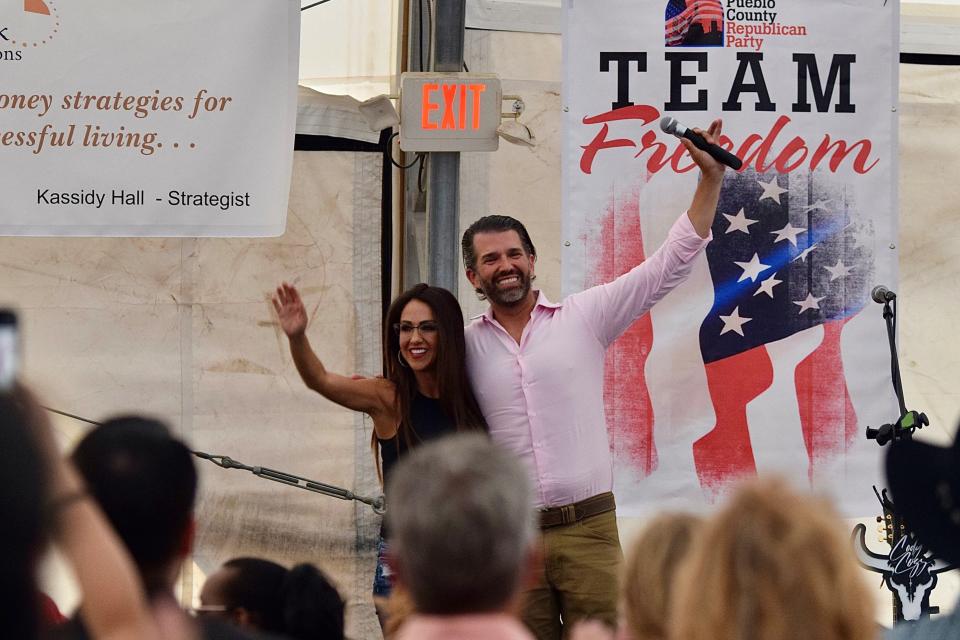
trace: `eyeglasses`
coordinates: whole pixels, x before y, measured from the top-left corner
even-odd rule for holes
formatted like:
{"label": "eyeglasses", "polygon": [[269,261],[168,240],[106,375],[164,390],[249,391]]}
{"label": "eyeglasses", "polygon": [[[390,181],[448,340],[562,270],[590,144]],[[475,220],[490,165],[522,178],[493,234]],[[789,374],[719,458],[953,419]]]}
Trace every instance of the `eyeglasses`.
{"label": "eyeglasses", "polygon": [[393,326],[394,331],[399,335],[404,336],[412,335],[413,331],[417,330],[423,338],[429,335],[433,335],[437,333],[439,329],[438,323],[434,321],[425,321],[417,324],[406,322],[395,323]]}
{"label": "eyeglasses", "polygon": [[225,605],[202,605],[190,608],[188,611],[193,617],[200,617],[212,614],[219,614],[226,613],[230,609]]}

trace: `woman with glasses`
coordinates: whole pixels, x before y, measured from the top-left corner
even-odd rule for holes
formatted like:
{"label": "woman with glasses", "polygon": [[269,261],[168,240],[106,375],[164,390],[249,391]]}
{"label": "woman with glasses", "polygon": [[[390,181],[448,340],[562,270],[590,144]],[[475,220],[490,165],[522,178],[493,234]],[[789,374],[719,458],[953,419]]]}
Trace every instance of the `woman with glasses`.
{"label": "woman with glasses", "polygon": [[[368,414],[374,423],[372,447],[380,478],[385,482],[398,458],[417,444],[456,431],[486,429],[486,425],[467,378],[462,311],[454,295],[445,289],[419,284],[401,294],[391,305],[385,322],[383,338],[383,378],[357,378],[336,374],[327,370],[311,347],[306,335],[308,320],[305,308],[296,287],[282,282],[272,299],[282,328],[289,340],[292,356],[300,376],[308,387],[341,406]],[[383,531],[381,538],[374,588],[378,611],[391,590],[390,572],[383,562],[385,551]]]}
{"label": "woman with glasses", "polygon": [[269,560],[261,558],[242,557],[229,560],[207,578],[199,595],[201,606],[192,610],[197,616],[221,618],[236,626],[252,632],[267,632],[293,640],[344,640],[344,601],[325,574],[312,564],[304,563],[289,569]]}

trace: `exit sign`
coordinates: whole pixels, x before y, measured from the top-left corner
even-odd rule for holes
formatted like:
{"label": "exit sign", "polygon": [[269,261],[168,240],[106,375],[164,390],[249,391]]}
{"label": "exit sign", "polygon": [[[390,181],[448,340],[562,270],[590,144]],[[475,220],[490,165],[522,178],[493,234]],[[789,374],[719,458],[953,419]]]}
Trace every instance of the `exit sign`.
{"label": "exit sign", "polygon": [[495,151],[498,147],[497,129],[501,121],[502,91],[499,79],[494,74],[460,73],[437,74],[433,73],[404,73],[401,79],[401,105],[400,146],[403,151],[419,152],[440,151]]}

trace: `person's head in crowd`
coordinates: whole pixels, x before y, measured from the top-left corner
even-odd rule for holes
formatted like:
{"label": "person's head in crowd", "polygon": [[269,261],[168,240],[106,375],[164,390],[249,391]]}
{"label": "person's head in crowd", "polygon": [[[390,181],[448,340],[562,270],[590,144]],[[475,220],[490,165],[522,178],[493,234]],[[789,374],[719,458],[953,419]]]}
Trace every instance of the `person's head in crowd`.
{"label": "person's head in crowd", "polygon": [[671,607],[670,595],[678,567],[687,556],[695,535],[703,524],[701,519],[690,514],[670,513],[658,516],[649,522],[631,546],[626,560],[623,579],[623,605],[626,622],[633,640],[663,640],[667,638],[667,624]]}
{"label": "person's head in crowd", "polygon": [[197,475],[189,449],[179,440],[175,439],[163,422],[143,417],[127,416],[112,419],[93,429],[80,441],[72,455],[72,459],[88,488],[132,556],[149,594],[171,590],[183,559],[190,554],[194,530],[192,517],[197,484]]}
{"label": "person's head in crowd", "polygon": [[344,636],[344,602],[336,589],[322,572],[311,564],[301,564],[289,569],[266,559],[244,557],[230,560],[206,580],[200,594],[201,607],[198,611],[205,615],[213,614],[225,617],[235,625],[261,631],[280,634],[292,640],[342,640]]}
{"label": "person's head in crowd", "polygon": [[526,573],[536,532],[533,512],[530,508],[532,493],[530,478],[518,459],[479,434],[459,434],[421,445],[400,462],[387,487],[390,500],[386,518],[392,534],[392,565],[401,585],[408,590],[418,613],[432,615],[448,615],[508,611]]}
{"label": "person's head in crowd", "polygon": [[18,638],[35,638],[39,632],[41,605],[36,585],[35,573],[38,559],[44,544],[44,529],[43,506],[47,501],[47,486],[45,465],[39,447],[32,434],[29,410],[14,392],[0,393],[0,518],[4,519],[0,531],[0,545],[6,558],[5,565],[0,573],[0,626],[3,637]]}
{"label": "person's head in crowd", "polygon": [[873,598],[866,585],[841,521],[827,501],[794,492],[783,481],[766,479],[746,483],[737,490],[728,503],[706,523],[677,575],[669,626],[671,640],[738,640],[752,638],[759,640],[869,640],[876,637]]}
{"label": "person's head in crowd", "polygon": [[889,486],[896,509],[922,544],[937,558],[955,566],[960,565],[960,429],[952,445],[947,448],[910,439],[902,439],[892,444],[888,449],[886,460],[886,470]]}

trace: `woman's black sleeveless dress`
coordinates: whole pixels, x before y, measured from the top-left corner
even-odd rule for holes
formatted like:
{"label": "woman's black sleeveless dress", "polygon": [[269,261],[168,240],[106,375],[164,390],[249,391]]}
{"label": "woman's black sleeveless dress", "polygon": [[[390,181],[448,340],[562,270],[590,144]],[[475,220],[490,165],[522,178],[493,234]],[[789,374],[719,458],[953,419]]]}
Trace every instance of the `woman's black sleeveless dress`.
{"label": "woman's black sleeveless dress", "polygon": [[[395,465],[410,449],[420,444],[456,432],[456,427],[452,419],[445,414],[438,400],[423,395],[417,391],[413,401],[410,412],[410,420],[414,432],[408,440],[397,435],[389,439],[378,439],[382,464],[383,479],[386,487]],[[384,561],[387,545],[388,534],[385,525],[381,527],[381,534],[378,546],[378,557],[373,590],[374,595],[380,597],[388,597],[392,588],[392,575],[389,568]],[[389,510],[389,495],[387,500]]]}

